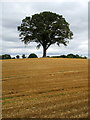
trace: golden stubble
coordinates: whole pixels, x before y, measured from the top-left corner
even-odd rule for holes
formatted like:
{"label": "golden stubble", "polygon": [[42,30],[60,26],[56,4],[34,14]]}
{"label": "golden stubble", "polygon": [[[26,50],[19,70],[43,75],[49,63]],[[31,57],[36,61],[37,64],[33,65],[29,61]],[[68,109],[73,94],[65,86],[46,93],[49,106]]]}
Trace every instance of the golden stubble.
{"label": "golden stubble", "polygon": [[2,81],[2,114],[3,118],[87,118],[88,116],[88,60],[84,59],[78,59],[48,58],[37,58],[33,59],[23,59],[7,60],[3,60],[2,65],[2,74],[3,72]]}

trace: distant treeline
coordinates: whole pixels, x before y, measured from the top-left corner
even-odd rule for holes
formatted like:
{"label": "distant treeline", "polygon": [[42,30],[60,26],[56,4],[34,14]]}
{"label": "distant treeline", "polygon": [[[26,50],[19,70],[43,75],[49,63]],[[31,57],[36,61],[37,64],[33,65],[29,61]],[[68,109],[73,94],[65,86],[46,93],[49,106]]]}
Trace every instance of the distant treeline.
{"label": "distant treeline", "polygon": [[[84,57],[77,54],[76,55],[72,54],[67,54],[69,55],[65,55],[55,56],[50,57],[53,58],[76,58],[87,59],[87,57],[85,55]],[[49,57],[49,56],[48,55],[48,57]]]}
{"label": "distant treeline", "polygon": [[[14,56],[16,57],[11,57],[11,55],[7,54],[3,54],[5,55],[0,55],[0,59],[19,59],[21,57],[18,55]],[[22,58],[38,58],[38,56],[36,54],[32,53],[27,57],[26,57],[24,53],[22,56]]]}
{"label": "distant treeline", "polygon": [[[54,56],[48,56],[46,57],[53,58],[76,58],[87,59],[87,57],[85,56],[83,57],[77,54],[76,55],[72,54],[69,54],[67,55]],[[0,59],[19,59],[20,57],[21,56],[17,55],[14,57],[12,57],[8,54],[3,54],[5,55],[0,55]],[[38,56],[36,54],[32,53],[27,57],[26,57],[24,53],[22,56],[22,58],[38,58]]]}

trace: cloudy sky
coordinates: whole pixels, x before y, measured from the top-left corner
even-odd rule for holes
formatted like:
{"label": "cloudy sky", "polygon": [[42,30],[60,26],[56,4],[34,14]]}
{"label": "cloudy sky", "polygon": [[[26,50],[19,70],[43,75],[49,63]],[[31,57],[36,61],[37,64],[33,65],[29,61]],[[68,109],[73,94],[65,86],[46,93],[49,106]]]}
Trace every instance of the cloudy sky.
{"label": "cloudy sky", "polygon": [[71,31],[73,31],[74,37],[69,43],[67,47],[61,45],[61,47],[56,46],[58,45],[53,45],[48,49],[47,54],[48,56],[66,54],[72,53],[74,54],[78,54],[84,56],[88,56],[88,0],[42,0],[42,2],[39,0],[31,0],[33,1],[27,0],[23,0],[23,2],[15,0],[2,0],[4,1],[0,2],[0,19],[1,17],[0,24],[0,45],[1,43],[0,47],[2,47],[2,51],[0,48],[0,54],[9,54],[12,56],[20,55],[24,54],[28,56],[31,53],[36,53],[40,58],[42,55],[42,46],[41,48],[37,50],[36,47],[37,44],[35,43],[30,43],[30,44],[26,46],[20,41],[19,37],[19,33],[17,30],[17,25],[18,27],[21,23],[22,19],[23,19],[27,16],[31,16],[37,13],[39,13],[45,11],[50,11],[61,15],[70,23],[70,27]]}

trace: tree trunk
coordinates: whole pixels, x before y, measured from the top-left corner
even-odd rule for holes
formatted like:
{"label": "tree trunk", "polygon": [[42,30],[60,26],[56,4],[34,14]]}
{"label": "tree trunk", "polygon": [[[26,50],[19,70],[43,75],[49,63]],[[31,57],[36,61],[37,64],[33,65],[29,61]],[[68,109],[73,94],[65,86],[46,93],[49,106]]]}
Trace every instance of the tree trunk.
{"label": "tree trunk", "polygon": [[43,57],[46,57],[46,51],[47,49],[43,47]]}

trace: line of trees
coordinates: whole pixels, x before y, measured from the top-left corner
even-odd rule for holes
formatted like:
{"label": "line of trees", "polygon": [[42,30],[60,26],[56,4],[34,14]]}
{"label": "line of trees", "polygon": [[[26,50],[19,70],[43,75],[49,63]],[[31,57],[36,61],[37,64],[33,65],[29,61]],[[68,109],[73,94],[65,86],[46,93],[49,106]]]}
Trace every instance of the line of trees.
{"label": "line of trees", "polygon": [[[3,54],[5,55],[0,55],[0,59],[19,59],[21,57],[18,55],[15,56],[17,57],[11,57],[11,55],[7,54]],[[27,57],[26,57],[24,53],[22,56],[23,60],[25,58],[38,58],[38,56],[36,54],[32,53]]]}
{"label": "line of trees", "polygon": [[[76,58],[87,59],[87,57],[85,55],[84,57],[77,54],[76,55],[72,54],[69,54],[67,55],[54,56],[50,56],[52,57],[48,56],[46,57],[53,58]],[[19,59],[21,57],[18,55],[15,56],[17,57],[12,57],[8,54],[3,54],[5,55],[0,55],[0,59]],[[25,54],[22,55],[23,60],[25,58],[39,58],[38,57],[35,53],[31,53],[28,57],[25,56]]]}
{"label": "line of trees", "polygon": [[76,58],[87,59],[87,57],[85,55],[84,57],[77,54],[76,55],[72,54],[67,54],[69,55],[65,55],[55,56],[50,57],[53,58]]}

